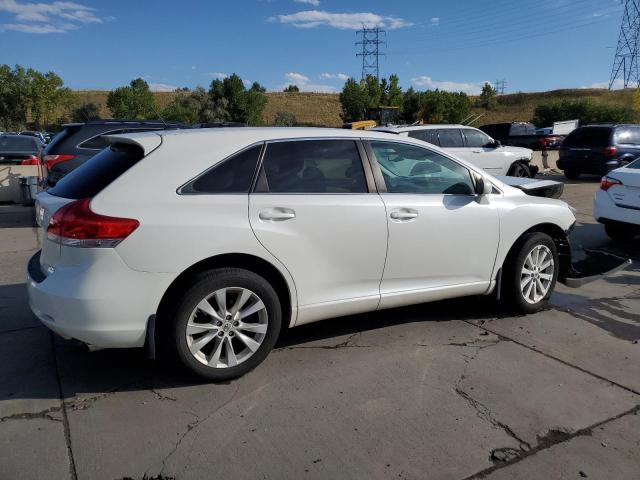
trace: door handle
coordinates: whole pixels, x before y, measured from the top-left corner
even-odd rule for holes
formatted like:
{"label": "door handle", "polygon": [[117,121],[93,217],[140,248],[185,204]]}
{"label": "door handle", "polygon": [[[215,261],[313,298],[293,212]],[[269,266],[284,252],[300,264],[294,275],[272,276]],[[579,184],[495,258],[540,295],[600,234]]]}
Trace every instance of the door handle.
{"label": "door handle", "polygon": [[262,220],[278,221],[282,221],[292,219],[296,217],[295,211],[291,209],[279,207],[265,209],[259,212],[259,218]]}
{"label": "door handle", "polygon": [[478,150],[473,150],[472,153],[479,154],[483,152]]}
{"label": "door handle", "polygon": [[418,212],[412,209],[402,209],[398,210],[391,211],[390,218],[395,220],[406,221],[412,220],[418,218]]}

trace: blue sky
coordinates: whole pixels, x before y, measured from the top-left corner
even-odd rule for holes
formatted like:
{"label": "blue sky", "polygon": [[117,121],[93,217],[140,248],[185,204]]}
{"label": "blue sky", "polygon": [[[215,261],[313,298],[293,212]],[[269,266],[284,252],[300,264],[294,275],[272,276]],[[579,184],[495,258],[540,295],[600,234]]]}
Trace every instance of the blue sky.
{"label": "blue sky", "polygon": [[398,73],[403,87],[449,89],[477,93],[484,81],[507,80],[506,92],[597,86],[607,86],[622,14],[619,0],[453,0],[448,2],[429,0],[393,0],[344,1],[334,0],[109,0],[40,1],[0,0],[0,62],[56,71],[69,87],[80,89],[111,89],[141,75],[156,89],[199,85],[208,86],[212,79],[235,72],[248,81],[258,81],[269,90],[277,90],[292,82],[309,91],[339,91],[346,76],[360,77],[360,59],[356,57],[356,31],[363,23],[385,27],[387,44],[380,62],[381,76]]}

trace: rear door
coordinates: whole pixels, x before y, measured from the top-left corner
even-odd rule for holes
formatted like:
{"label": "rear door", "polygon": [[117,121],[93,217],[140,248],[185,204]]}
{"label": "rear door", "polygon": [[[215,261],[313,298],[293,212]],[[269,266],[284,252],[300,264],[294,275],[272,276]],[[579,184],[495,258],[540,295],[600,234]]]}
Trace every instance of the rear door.
{"label": "rear door", "polygon": [[250,195],[249,216],[254,233],[263,246],[287,268],[295,281],[299,303],[298,324],[324,318],[372,310],[376,309],[379,301],[379,286],[384,265],[387,245],[387,225],[384,205],[379,195],[373,191],[370,167],[362,162],[362,148],[359,142],[352,139],[307,139],[272,142],[267,144],[254,192]]}

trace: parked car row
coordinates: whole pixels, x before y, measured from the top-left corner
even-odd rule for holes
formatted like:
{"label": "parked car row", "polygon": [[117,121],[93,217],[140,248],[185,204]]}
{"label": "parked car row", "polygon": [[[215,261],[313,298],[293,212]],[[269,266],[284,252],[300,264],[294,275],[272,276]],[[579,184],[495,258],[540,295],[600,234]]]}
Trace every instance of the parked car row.
{"label": "parked car row", "polygon": [[543,129],[537,130],[533,124],[526,122],[512,122],[510,123],[499,123],[483,125],[480,129],[491,137],[505,145],[528,148],[534,150],[553,149],[558,148],[564,138],[562,135],[557,135],[553,133],[553,129]]}

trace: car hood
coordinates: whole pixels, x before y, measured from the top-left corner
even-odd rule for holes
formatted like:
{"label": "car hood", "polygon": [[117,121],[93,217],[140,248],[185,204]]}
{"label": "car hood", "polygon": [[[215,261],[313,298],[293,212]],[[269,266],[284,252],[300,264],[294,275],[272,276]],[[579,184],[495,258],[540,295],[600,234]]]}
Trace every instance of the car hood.
{"label": "car hood", "polygon": [[531,158],[533,153],[531,149],[521,147],[507,146],[501,146],[500,149],[505,152],[521,158]]}
{"label": "car hood", "polygon": [[528,178],[504,176],[496,176],[495,178],[503,184],[518,189],[531,196],[550,198],[557,199],[561,197],[564,188],[564,184],[560,182],[549,180],[541,180]]}

